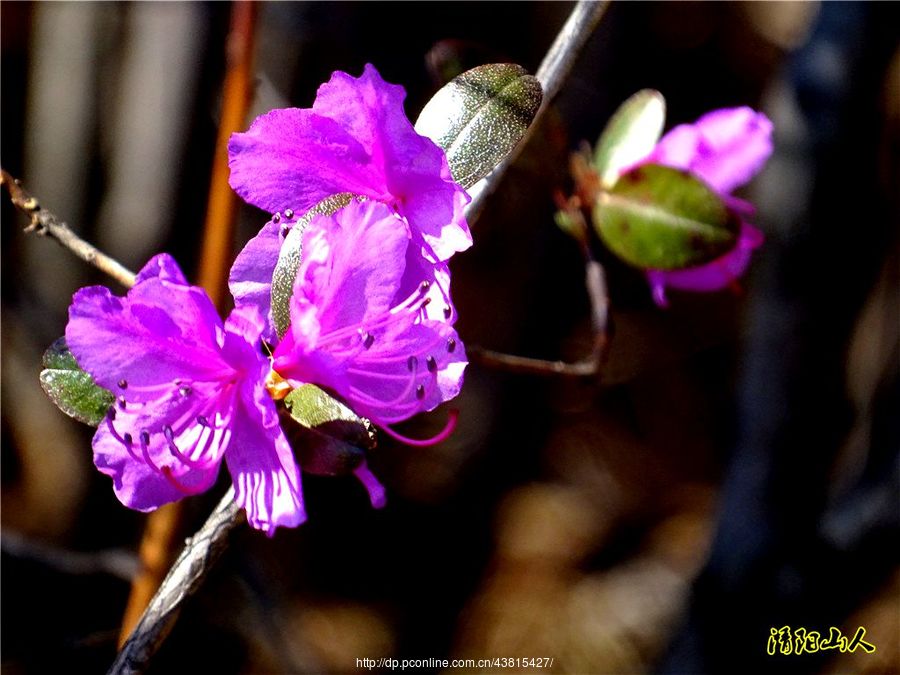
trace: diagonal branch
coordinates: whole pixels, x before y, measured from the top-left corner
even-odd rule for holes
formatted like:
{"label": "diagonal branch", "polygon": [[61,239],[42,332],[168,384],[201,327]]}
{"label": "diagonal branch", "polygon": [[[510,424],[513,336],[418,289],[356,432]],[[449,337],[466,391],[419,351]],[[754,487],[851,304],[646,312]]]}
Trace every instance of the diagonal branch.
{"label": "diagonal branch", "polygon": [[606,11],[610,0],[579,0],[539,66],[536,77],[541,83],[543,91],[542,103],[525,135],[516,147],[492,172],[469,189],[472,199],[466,208],[466,218],[471,225],[477,219],[483,209],[486,198],[495,191],[506,171],[526,145],[552,101],[561,89],[583,47]]}
{"label": "diagonal branch", "polygon": [[194,536],[187,540],[185,547],[171,568],[131,636],[123,647],[107,675],[121,675],[144,672],[152,658],[173,627],[184,601],[199,589],[216,560],[227,547],[228,535],[242,520],[242,509],[235,501],[234,488],[229,488],[206,522]]}
{"label": "diagonal branch", "polygon": [[127,288],[134,286],[135,274],[117,261],[103,253],[76,235],[66,223],[40,205],[38,199],[29,194],[19,181],[0,168],[0,183],[7,188],[12,204],[30,218],[30,224],[25,228],[25,232],[34,232],[39,235],[51,237],[78,257],[105,273]]}
{"label": "diagonal branch", "polygon": [[[470,189],[472,200],[466,208],[466,216],[471,224],[480,215],[487,197],[493,193],[506,171],[524,147],[537,126],[540,119],[561,89],[583,47],[609,6],[609,0],[580,0],[561,29],[538,69],[536,76],[541,83],[544,94],[542,104],[524,137],[513,152],[491,173]],[[582,247],[585,258],[585,284],[590,298],[592,323],[594,336],[591,352],[583,359],[574,363],[538,359],[496,352],[476,345],[467,347],[467,353],[471,359],[483,365],[526,374],[590,377],[598,373],[606,354],[608,343],[608,298],[604,270],[593,258],[584,243]]]}

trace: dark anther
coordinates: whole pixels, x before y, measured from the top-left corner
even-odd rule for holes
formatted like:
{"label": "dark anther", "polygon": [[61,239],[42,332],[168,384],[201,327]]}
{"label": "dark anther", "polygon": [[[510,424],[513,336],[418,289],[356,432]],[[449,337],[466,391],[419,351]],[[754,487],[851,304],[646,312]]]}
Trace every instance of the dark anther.
{"label": "dark anther", "polygon": [[447,351],[452,354],[455,350],[457,344],[455,338],[450,338],[448,339],[447,344]]}
{"label": "dark anther", "polygon": [[420,400],[424,399],[425,393],[425,388],[422,384],[416,386],[416,398]]}
{"label": "dark anther", "polygon": [[132,435],[128,432],[126,432],[122,435],[126,445],[132,445],[133,441]]}
{"label": "dark anther", "polygon": [[429,372],[434,373],[436,372],[438,368],[436,360],[433,356],[429,355],[426,360],[427,368]]}
{"label": "dark anther", "polygon": [[207,418],[203,415],[198,415],[197,418],[197,422],[202,426],[209,426],[209,423]]}
{"label": "dark anther", "polygon": [[178,390],[181,396],[186,397],[188,397],[192,392],[192,390],[190,386],[186,385],[181,385]]}
{"label": "dark anther", "polygon": [[410,356],[407,361],[407,366],[409,371],[412,372],[416,369],[417,365],[417,356]]}
{"label": "dark anther", "polygon": [[107,412],[107,418],[111,421],[115,420],[116,418],[116,411],[114,407],[110,407]]}
{"label": "dark anther", "polygon": [[127,409],[126,408],[126,402],[125,398],[120,396],[117,400],[118,407],[123,410]]}
{"label": "dark anther", "polygon": [[126,389],[128,387],[128,383],[126,379],[122,379],[118,381],[118,387],[122,389]]}
{"label": "dark anther", "polygon": [[422,281],[418,289],[422,292],[426,292],[430,287],[430,282],[426,281]]}
{"label": "dark anther", "polygon": [[173,431],[170,425],[165,425],[163,428],[163,432],[165,437],[168,441],[172,442],[174,436]]}
{"label": "dark anther", "polygon": [[443,314],[445,318],[449,319],[452,313],[452,309],[450,305],[445,305],[443,309]]}
{"label": "dark anther", "polygon": [[432,299],[427,297],[422,301],[421,307],[423,308],[427,306],[431,303]]}
{"label": "dark anther", "polygon": [[281,219],[281,215],[280,212],[277,212],[273,215],[272,220],[274,223],[278,223]]}
{"label": "dark anther", "polygon": [[284,213],[285,217],[289,219],[293,218],[294,214],[294,213],[292,209],[286,209]]}
{"label": "dark anther", "polygon": [[287,225],[283,225],[280,230],[281,237],[284,238],[288,235],[290,231],[290,227]]}
{"label": "dark anther", "polygon": [[373,345],[375,338],[371,333],[367,332],[363,332],[361,335],[363,345],[365,349],[369,349]]}
{"label": "dark anther", "polygon": [[149,445],[150,437],[150,436],[149,432],[145,429],[140,432],[140,440],[143,445]]}

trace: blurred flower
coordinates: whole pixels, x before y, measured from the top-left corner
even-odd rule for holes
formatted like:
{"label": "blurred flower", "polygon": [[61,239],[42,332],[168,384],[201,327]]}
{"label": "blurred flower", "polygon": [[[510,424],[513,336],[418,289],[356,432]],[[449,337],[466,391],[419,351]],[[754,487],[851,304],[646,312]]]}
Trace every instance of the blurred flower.
{"label": "blurred flower", "polygon": [[358,414],[366,416],[391,435],[413,445],[440,441],[453,429],[455,416],[445,430],[429,441],[416,441],[400,436],[388,426],[429,410],[459,394],[466,362],[464,347],[452,327],[454,312],[450,303],[442,307],[442,318],[434,319],[425,311],[432,300],[431,292],[444,268],[426,261],[411,244],[411,227],[386,205],[375,201],[352,202],[332,215],[315,215],[303,233],[303,257],[296,277],[290,309],[292,324],[273,354],[273,369],[292,384],[313,383],[330,388],[344,398]]}
{"label": "blurred flower", "polygon": [[265,324],[255,307],[238,307],[224,324],[203,289],[189,285],[174,260],[164,253],[149,260],[124,298],[113,296],[105,286],[86,287],[75,294],[69,312],[66,340],[79,365],[94,377],[97,384],[119,395],[117,402],[97,428],[93,441],[95,466],[113,479],[115,494],[125,505],[143,512],[212,487],[223,458],[232,475],[237,501],[246,510],[249,524],[272,535],[277,526],[296,526],[305,519],[298,466],[279,424],[277,410],[264,385],[270,365],[260,349],[260,336]]}
{"label": "blurred flower", "polygon": [[[651,153],[637,164],[655,163],[686,170],[718,192],[729,207],[742,216],[752,216],[753,206],[730,195],[733,190],[748,182],[762,167],[772,152],[772,123],[766,116],[747,107],[716,110],[705,115],[691,125],[679,125],[667,133],[657,144]],[[665,291],[667,287],[693,291],[714,291],[733,285],[748,267],[752,251],[762,244],[764,237],[758,229],[742,221],[737,243],[731,251],[709,263],[681,270],[648,270],[647,275],[655,302],[662,307],[667,305]]]}

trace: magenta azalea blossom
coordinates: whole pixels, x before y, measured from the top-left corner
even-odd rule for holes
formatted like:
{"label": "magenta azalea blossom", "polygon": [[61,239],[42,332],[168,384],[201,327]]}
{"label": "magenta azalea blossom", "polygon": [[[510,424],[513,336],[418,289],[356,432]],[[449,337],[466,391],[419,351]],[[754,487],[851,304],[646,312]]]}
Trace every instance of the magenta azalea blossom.
{"label": "magenta azalea blossom", "polygon": [[[353,202],[330,216],[315,216],[303,234],[303,254],[291,301],[291,326],[273,354],[273,369],[292,384],[313,383],[327,387],[345,399],[357,413],[369,418],[391,435],[412,444],[424,443],[398,436],[389,426],[455,397],[460,390],[466,361],[465,351],[453,326],[452,308],[446,306],[446,318],[434,319],[426,312],[442,269],[410,251],[411,231],[405,220],[384,204],[375,201]],[[453,418],[447,429],[428,443],[442,439],[453,427]]]}
{"label": "magenta azalea blossom", "polygon": [[232,476],[238,503],[246,510],[249,524],[272,535],[277,526],[296,526],[305,519],[299,471],[278,419],[277,411],[265,385],[269,364],[260,349],[260,336],[265,324],[256,307],[239,307],[224,324],[203,289],[189,285],[174,260],[164,253],[150,259],[125,297],[113,296],[105,286],[88,287],[76,292],[70,310],[65,340],[80,366],[101,386],[117,394],[117,401],[98,428],[93,439],[94,461],[100,471],[112,477],[115,493],[125,505],[143,512],[212,487],[223,458]]}
{"label": "magenta azalea blossom", "polygon": [[[733,190],[748,182],[762,167],[772,151],[772,123],[766,116],[747,107],[717,110],[704,115],[691,125],[678,125],[663,137],[648,156],[638,163],[656,163],[688,171],[718,192],[732,208],[742,215],[753,215],[752,206],[729,195]],[[681,270],[648,270],[647,274],[655,302],[662,307],[667,305],[665,289],[669,287],[693,291],[713,291],[732,286],[747,269],[753,250],[762,244],[763,234],[750,224],[742,223],[736,246],[723,256],[706,264]]]}
{"label": "magenta azalea blossom", "polygon": [[[291,211],[300,215],[325,198],[340,193],[352,193],[385,203],[406,219],[414,240],[432,261],[442,261],[472,245],[472,239],[462,211],[469,195],[453,181],[445,154],[433,141],[417,134],[403,110],[404,88],[384,82],[374,67],[368,64],[359,78],[335,71],[330,81],[320,87],[312,109],[276,109],[256,119],[247,132],[234,134],[229,143],[230,185],[248,202],[271,213]],[[273,237],[278,228],[269,228],[259,236]]]}

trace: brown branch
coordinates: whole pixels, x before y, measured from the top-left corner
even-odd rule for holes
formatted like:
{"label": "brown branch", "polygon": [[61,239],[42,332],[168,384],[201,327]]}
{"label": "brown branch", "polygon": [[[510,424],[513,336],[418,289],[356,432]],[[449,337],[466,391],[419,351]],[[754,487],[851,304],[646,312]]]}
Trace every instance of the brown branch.
{"label": "brown branch", "polygon": [[184,548],[162,583],[140,621],[120,652],[109,671],[109,675],[120,675],[145,672],[150,661],[173,627],[184,601],[200,588],[214,563],[226,548],[229,533],[242,521],[243,510],[237,505],[233,488],[229,488],[208,519],[196,534],[187,540]]}
{"label": "brown branch", "polygon": [[469,191],[473,198],[466,208],[466,218],[470,224],[474,223],[480,215],[488,196],[494,192],[509,166],[513,163],[527,143],[550,104],[559,92],[583,47],[606,11],[610,0],[579,0],[542,61],[535,77],[540,81],[543,91],[542,103],[525,135],[514,149],[490,174],[477,183]]}
{"label": "brown branch", "polygon": [[103,253],[76,235],[67,225],[51,212],[43,208],[37,198],[28,193],[21,183],[4,170],[0,168],[0,183],[7,188],[12,204],[29,217],[30,222],[25,231],[51,237],[78,257],[105,273],[127,288],[134,285],[136,275],[117,261]]}
{"label": "brown branch", "polygon": [[591,320],[594,337],[591,351],[585,358],[573,363],[558,360],[553,361],[508,354],[487,349],[477,346],[467,346],[467,354],[471,361],[486,366],[523,374],[544,375],[555,375],[573,377],[593,377],[599,372],[606,358],[609,341],[608,332],[608,308],[609,304],[604,271],[600,263],[592,259],[586,251],[585,284],[591,304]]}

